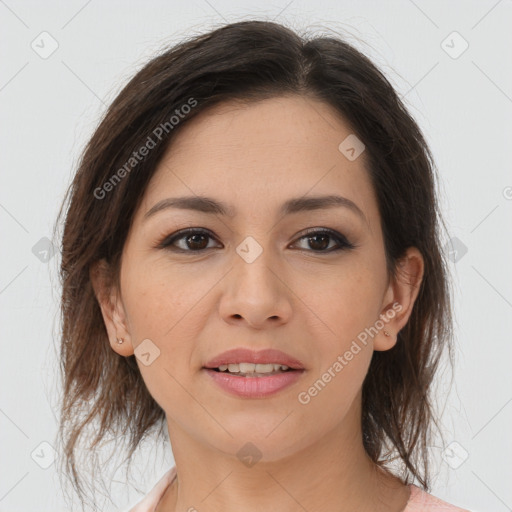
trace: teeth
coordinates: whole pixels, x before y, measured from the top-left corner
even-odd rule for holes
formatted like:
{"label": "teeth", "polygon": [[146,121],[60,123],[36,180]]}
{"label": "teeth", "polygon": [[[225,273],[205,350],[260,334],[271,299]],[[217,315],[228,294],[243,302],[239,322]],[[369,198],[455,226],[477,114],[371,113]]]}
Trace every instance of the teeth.
{"label": "teeth", "polygon": [[270,373],[278,371],[283,371],[288,370],[289,367],[285,365],[275,364],[256,364],[243,362],[238,364],[234,363],[226,365],[219,366],[219,370],[222,372],[227,370],[231,373]]}

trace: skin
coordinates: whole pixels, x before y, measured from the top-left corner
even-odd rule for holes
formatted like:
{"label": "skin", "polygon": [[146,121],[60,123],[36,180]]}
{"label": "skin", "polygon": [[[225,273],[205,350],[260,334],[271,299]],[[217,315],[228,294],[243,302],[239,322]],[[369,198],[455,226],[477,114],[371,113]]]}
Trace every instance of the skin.
{"label": "skin", "polygon": [[[375,467],[363,449],[360,417],[362,384],[374,350],[389,350],[395,345],[397,332],[407,323],[423,276],[423,259],[418,249],[410,247],[400,266],[409,276],[388,280],[380,219],[375,196],[365,166],[365,153],[350,162],[337,148],[352,129],[328,104],[301,96],[282,96],[247,105],[231,102],[213,107],[184,125],[156,171],[137,211],[123,251],[119,289],[108,286],[108,267],[100,261],[90,273],[114,352],[129,357],[143,340],[150,339],[161,353],[148,367],[136,359],[148,390],[164,410],[178,475],[157,506],[157,512],[186,511],[191,507],[203,511],[322,511],[335,509],[366,511],[403,511],[411,491],[396,478]],[[246,399],[230,396],[213,383],[202,367],[211,358],[234,347],[277,348],[301,360],[307,369],[297,383],[266,399]],[[403,306],[385,325],[389,338],[380,331],[308,404],[299,403],[297,394],[308,389],[351,345],[359,333],[393,310],[394,302]],[[161,199],[186,195],[205,195],[228,204],[236,211],[233,217],[169,208],[144,220],[144,214]],[[335,193],[349,198],[364,212],[365,220],[343,207],[301,212],[280,218],[276,211],[288,198]],[[180,254],[156,245],[174,232],[189,227],[211,230],[213,237],[189,243],[186,236],[174,244],[190,252]],[[326,245],[303,238],[306,228],[332,228],[357,247],[330,253],[324,248],[337,246],[336,239],[326,238]],[[247,263],[235,250],[247,236],[252,236],[264,251],[253,263]],[[261,452],[261,459],[249,468],[235,454],[249,441]]]}

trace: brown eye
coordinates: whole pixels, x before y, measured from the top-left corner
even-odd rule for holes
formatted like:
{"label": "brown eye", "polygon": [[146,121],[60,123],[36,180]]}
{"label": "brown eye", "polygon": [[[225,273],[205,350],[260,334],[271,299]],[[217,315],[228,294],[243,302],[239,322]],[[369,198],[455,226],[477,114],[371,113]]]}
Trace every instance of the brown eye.
{"label": "brown eye", "polygon": [[208,247],[209,239],[213,239],[212,235],[208,232],[204,230],[194,229],[188,229],[177,232],[165,239],[158,247],[181,252],[199,252],[213,247]]}
{"label": "brown eye", "polygon": [[319,250],[321,251],[327,249],[329,245],[329,240],[331,239],[330,235],[324,234],[317,234],[319,235],[308,236],[308,242],[311,248],[315,250]]}
{"label": "brown eye", "polygon": [[[194,234],[190,235],[186,235],[185,242],[189,248],[195,250],[199,250],[207,248],[208,242],[208,235],[202,234]],[[206,240],[206,245],[204,244]]]}
{"label": "brown eye", "polygon": [[[191,228],[179,231],[164,239],[157,247],[177,252],[200,252],[216,247],[209,245],[210,240],[216,240],[211,233],[203,229],[196,229]],[[328,253],[356,248],[344,236],[337,232],[327,228],[310,230],[304,235],[298,239],[298,241],[305,240],[308,246],[304,248],[307,252]]]}
{"label": "brown eye", "polygon": [[[345,250],[354,248],[355,246],[349,242],[347,240],[343,235],[333,230],[324,228],[320,230],[318,229],[309,231],[306,235],[297,240],[306,240],[310,250],[313,252],[319,252],[328,253],[340,250]],[[335,242],[332,247],[331,242]]]}

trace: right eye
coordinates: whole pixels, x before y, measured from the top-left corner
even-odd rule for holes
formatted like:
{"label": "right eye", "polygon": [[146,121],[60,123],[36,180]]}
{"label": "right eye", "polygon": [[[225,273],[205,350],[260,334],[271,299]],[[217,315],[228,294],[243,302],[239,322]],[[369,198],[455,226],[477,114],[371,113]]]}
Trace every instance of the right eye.
{"label": "right eye", "polygon": [[[208,239],[214,239],[213,235],[208,230],[193,228],[186,228],[188,229],[181,230],[165,238],[158,246],[160,248],[180,252],[200,252],[214,247],[208,247]],[[180,246],[176,244],[180,241]]]}

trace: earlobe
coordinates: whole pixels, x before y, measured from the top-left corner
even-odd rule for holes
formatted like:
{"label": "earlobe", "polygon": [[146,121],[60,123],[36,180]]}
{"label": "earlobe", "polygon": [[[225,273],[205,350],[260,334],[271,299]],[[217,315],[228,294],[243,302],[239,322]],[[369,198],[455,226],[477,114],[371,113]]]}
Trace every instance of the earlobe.
{"label": "earlobe", "polygon": [[[101,311],[111,347],[117,353],[124,356],[128,356],[134,354],[133,349],[126,323],[126,316],[118,291],[113,283],[111,270],[107,262],[102,259],[92,265],[89,273],[92,286]],[[119,340],[123,340],[120,344]]]}
{"label": "earlobe", "polygon": [[374,350],[381,351],[389,350],[395,346],[399,332],[406,324],[411,314],[420,289],[423,278],[424,270],[424,261],[422,255],[418,249],[414,247],[410,247],[398,264],[396,278],[391,281],[385,295],[383,303],[384,306],[380,315],[380,319],[384,323],[383,327],[376,336],[374,342]]}

